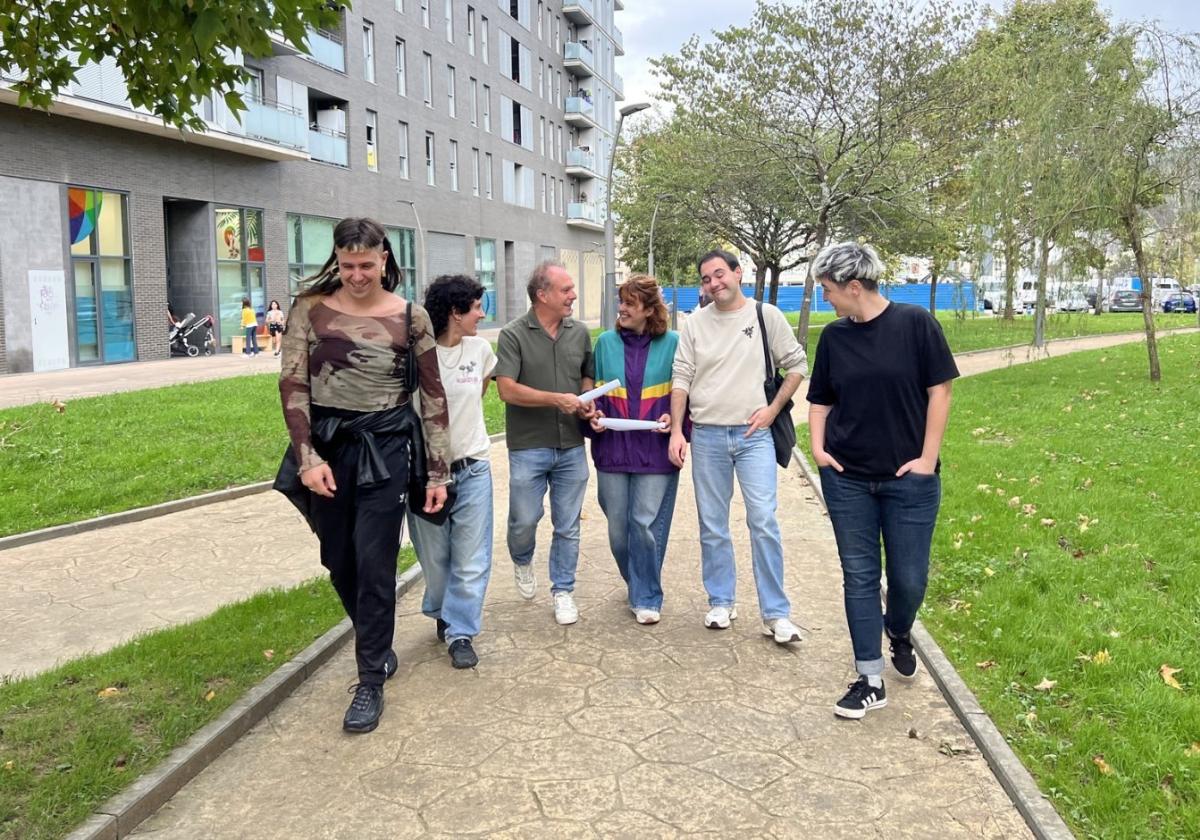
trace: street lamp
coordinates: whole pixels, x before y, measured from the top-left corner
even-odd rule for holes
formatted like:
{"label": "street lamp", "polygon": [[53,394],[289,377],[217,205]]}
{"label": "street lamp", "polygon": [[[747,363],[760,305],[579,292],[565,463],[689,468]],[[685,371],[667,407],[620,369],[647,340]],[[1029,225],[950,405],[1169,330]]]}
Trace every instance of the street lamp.
{"label": "street lamp", "polygon": [[415,297],[422,286],[423,280],[427,281],[427,257],[423,227],[422,227],[417,207],[414,201],[403,199],[397,199],[398,203],[408,204],[412,209],[417,226],[420,248],[420,262],[421,270],[418,275],[412,294]]}
{"label": "street lamp", "polygon": [[[649,234],[648,259],[648,274],[653,277],[655,276],[654,265],[654,233],[656,220],[660,202],[665,199],[674,198],[670,193],[660,193],[656,197]],[[676,318],[675,311],[677,307],[677,286],[673,285],[672,314],[672,328],[675,328],[676,322]]]}
{"label": "street lamp", "polygon": [[612,198],[612,176],[615,158],[620,139],[620,133],[625,117],[649,108],[651,104],[644,102],[628,104],[619,110],[619,117],[613,139],[607,170],[605,185],[606,216],[605,221],[605,280],[602,292],[602,303],[601,324],[604,329],[612,329],[615,325],[615,288],[616,284],[615,263],[615,244],[611,202]]}

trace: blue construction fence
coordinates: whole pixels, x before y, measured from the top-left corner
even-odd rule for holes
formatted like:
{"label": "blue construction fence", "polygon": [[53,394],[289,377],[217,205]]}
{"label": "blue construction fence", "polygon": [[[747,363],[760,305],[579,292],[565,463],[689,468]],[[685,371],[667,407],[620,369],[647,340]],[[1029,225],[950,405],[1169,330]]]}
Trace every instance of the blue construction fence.
{"label": "blue construction fence", "polygon": [[[976,291],[974,283],[960,282],[938,283],[935,308],[939,310],[971,310],[976,308]],[[896,302],[916,304],[926,308],[929,302],[930,284],[906,284],[902,285],[880,285],[880,292],[885,297]],[[673,292],[678,292],[677,311],[686,312],[696,308],[700,291],[697,286],[679,287],[676,291],[669,285],[663,285],[664,298],[668,302],[674,301]],[[783,312],[799,311],[803,302],[804,286],[780,286],[776,303]],[[815,290],[813,312],[832,312],[833,308],[824,298],[822,287],[818,285]],[[743,285],[743,292],[748,297],[753,297],[753,285]]]}

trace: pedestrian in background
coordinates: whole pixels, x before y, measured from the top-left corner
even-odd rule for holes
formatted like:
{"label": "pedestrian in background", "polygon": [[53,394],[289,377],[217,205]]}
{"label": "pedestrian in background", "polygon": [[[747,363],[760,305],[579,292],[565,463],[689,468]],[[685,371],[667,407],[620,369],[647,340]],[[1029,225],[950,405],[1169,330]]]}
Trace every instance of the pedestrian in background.
{"label": "pedestrian in background", "polygon": [[277,300],[271,300],[265,315],[265,323],[268,329],[273,355],[280,356],[282,337],[286,322],[284,314]]}
{"label": "pedestrian in background", "polygon": [[243,356],[247,358],[258,355],[260,351],[257,341],[258,322],[250,298],[242,298],[241,325],[244,331],[244,341]]}

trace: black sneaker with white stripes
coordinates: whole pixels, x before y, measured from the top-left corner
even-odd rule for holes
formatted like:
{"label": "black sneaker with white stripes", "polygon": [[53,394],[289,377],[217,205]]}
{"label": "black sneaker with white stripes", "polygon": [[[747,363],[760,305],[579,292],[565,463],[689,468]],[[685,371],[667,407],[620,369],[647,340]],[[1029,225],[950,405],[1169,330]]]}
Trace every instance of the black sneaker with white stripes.
{"label": "black sneaker with white stripes", "polygon": [[849,690],[835,705],[834,714],[840,717],[854,719],[862,719],[868,711],[884,707],[887,703],[885,689],[882,684],[877,688],[870,685],[866,676],[860,676],[858,680],[848,686]]}
{"label": "black sneaker with white stripes", "polygon": [[912,680],[916,675],[918,668],[918,661],[914,651],[914,647],[909,637],[896,637],[889,634],[891,661],[894,669],[903,680]]}

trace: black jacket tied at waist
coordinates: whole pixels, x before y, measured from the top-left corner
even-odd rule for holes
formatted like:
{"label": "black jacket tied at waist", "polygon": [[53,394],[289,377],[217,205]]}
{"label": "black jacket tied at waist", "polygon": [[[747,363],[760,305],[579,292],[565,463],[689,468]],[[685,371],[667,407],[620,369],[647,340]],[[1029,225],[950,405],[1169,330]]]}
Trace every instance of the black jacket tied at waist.
{"label": "black jacket tied at waist", "polygon": [[[358,487],[368,487],[385,483],[392,478],[379,447],[378,436],[405,436],[411,442],[422,442],[419,421],[409,402],[401,406],[376,412],[359,412],[313,405],[311,409],[311,434],[314,446],[326,460],[335,453],[341,453],[349,447],[354,447],[356,463],[355,482]],[[289,443],[273,487],[287,497],[315,530],[311,512],[313,493],[301,482],[299,465],[293,446]],[[426,476],[424,445],[409,445],[409,476]]]}

